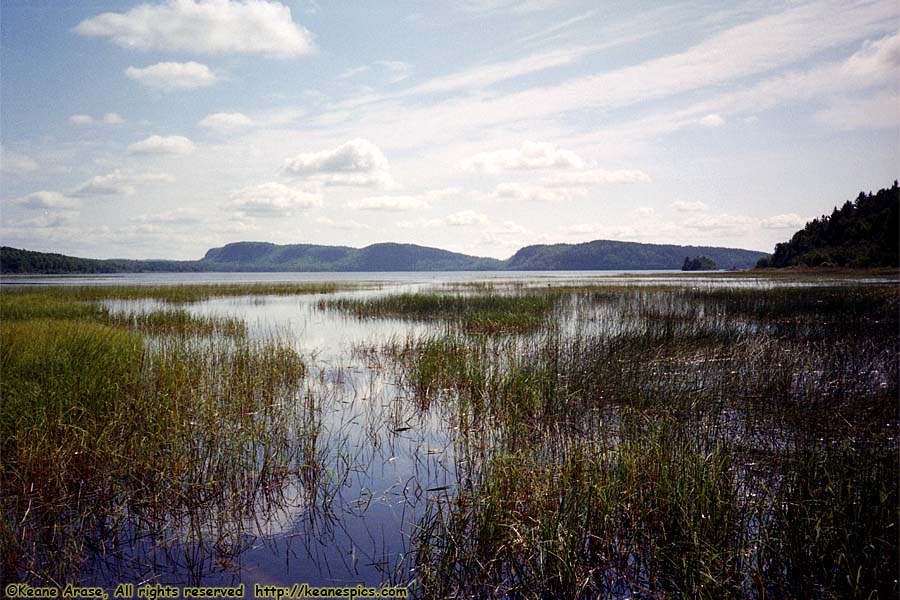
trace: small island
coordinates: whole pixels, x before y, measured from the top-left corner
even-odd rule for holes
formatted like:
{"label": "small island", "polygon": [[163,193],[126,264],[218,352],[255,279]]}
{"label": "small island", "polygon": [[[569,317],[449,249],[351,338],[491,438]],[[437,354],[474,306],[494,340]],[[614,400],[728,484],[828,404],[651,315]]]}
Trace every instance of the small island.
{"label": "small island", "polygon": [[717,270],[718,267],[715,261],[705,256],[698,256],[694,258],[685,257],[684,262],[681,268],[682,271],[704,271]]}

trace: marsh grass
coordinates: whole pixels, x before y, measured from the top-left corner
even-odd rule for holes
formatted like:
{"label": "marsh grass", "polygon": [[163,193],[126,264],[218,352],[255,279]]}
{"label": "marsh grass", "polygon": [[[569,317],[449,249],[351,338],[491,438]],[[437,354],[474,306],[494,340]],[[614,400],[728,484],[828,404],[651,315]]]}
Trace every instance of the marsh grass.
{"label": "marsh grass", "polygon": [[[268,520],[294,520],[337,505],[363,515],[375,496],[353,492],[379,453],[428,419],[442,423],[450,440],[442,474],[414,472],[402,487],[403,507],[419,515],[409,557],[386,569],[424,598],[892,598],[897,596],[900,430],[900,289],[895,285],[835,285],[746,289],[694,285],[578,285],[550,287],[460,285],[426,293],[316,301],[316,307],[366,318],[399,317],[433,324],[425,334],[368,343],[355,350],[373,378],[367,390],[362,374],[338,368],[321,369],[311,381],[308,367],[284,339],[247,340],[239,322],[194,317],[175,306],[139,314],[111,314],[98,300],[120,297],[109,291],[0,293],[0,470],[4,578],[41,582],[72,580],[94,569],[108,569],[108,579],[165,567],[193,579],[237,563]],[[422,437],[419,453],[430,453],[433,439]]]}
{"label": "marsh grass", "polygon": [[431,501],[416,537],[419,594],[423,597],[734,597],[887,598],[897,596],[898,508],[898,290],[895,286],[871,287],[777,288],[766,290],[669,289],[573,290],[569,315],[525,339],[481,338],[477,341],[451,334],[412,339],[382,348],[399,367],[401,380],[420,406],[443,405],[457,436],[457,493]]}
{"label": "marsh grass", "polygon": [[[0,486],[2,490],[2,583],[22,579],[34,583],[72,582],[113,562],[115,573],[139,572],[158,561],[184,565],[187,577],[199,577],[218,561],[229,561],[242,547],[252,525],[289,505],[307,511],[320,500],[317,480],[324,469],[316,448],[322,420],[316,402],[305,393],[306,366],[290,345],[278,339],[248,341],[239,321],[193,317],[179,310],[113,316],[97,305],[59,302],[51,298],[20,296],[29,300],[23,307],[6,297],[0,332]],[[141,332],[153,333],[152,344]]]}
{"label": "marsh grass", "polygon": [[36,290],[30,287],[6,285],[0,293],[0,308],[3,312],[13,304],[20,306],[34,302],[58,302],[143,299],[151,299],[173,303],[189,303],[221,297],[250,296],[286,296],[330,293],[376,287],[375,283],[347,282],[320,282],[300,283],[278,282],[248,282],[244,283],[176,284],[160,285],[99,285],[46,287]]}
{"label": "marsh grass", "polygon": [[442,320],[458,325],[464,332],[489,334],[531,331],[541,326],[555,305],[556,296],[543,294],[518,293],[514,294],[498,294],[493,292],[494,287],[474,287],[476,294],[447,294],[415,293],[397,294],[365,299],[345,298],[320,300],[317,305],[321,309],[337,310],[349,313],[359,318],[390,317],[424,320]]}

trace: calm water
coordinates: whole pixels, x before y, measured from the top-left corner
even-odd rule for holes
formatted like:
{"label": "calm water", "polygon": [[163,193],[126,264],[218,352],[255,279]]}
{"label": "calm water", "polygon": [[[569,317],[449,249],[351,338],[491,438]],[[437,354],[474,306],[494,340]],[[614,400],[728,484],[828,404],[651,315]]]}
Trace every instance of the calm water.
{"label": "calm water", "polygon": [[[243,551],[228,560],[218,560],[211,548],[169,547],[163,552],[157,547],[137,545],[127,552],[129,563],[146,565],[142,573],[123,573],[117,561],[97,570],[95,582],[106,584],[134,578],[163,583],[222,585],[238,582],[284,584],[306,582],[315,585],[373,585],[414,579],[411,538],[428,502],[439,502],[453,494],[459,465],[453,450],[453,437],[438,406],[425,410],[410,404],[392,369],[375,368],[362,350],[443,330],[444,325],[393,319],[359,319],[315,307],[325,295],[221,297],[182,306],[192,314],[237,317],[247,322],[250,336],[259,339],[274,335],[291,342],[310,367],[306,393],[321,399],[323,429],[319,451],[330,474],[328,511],[312,505],[301,488],[284,489],[281,501],[262,509],[255,520],[243,524],[239,544]],[[712,286],[762,286],[798,284],[745,277],[709,277],[686,279],[666,273],[580,272],[454,272],[450,273],[252,273],[142,274],[78,277],[28,277],[5,279],[3,285],[101,285],[242,282],[373,282],[369,288],[326,295],[332,299],[435,289],[462,282],[485,281],[543,286],[586,283]],[[155,301],[108,301],[113,311],[150,310],[158,305]],[[609,314],[587,315],[595,323],[612,318]],[[604,326],[621,330],[628,324],[609,322]],[[580,325],[572,321],[567,328],[571,331]]]}

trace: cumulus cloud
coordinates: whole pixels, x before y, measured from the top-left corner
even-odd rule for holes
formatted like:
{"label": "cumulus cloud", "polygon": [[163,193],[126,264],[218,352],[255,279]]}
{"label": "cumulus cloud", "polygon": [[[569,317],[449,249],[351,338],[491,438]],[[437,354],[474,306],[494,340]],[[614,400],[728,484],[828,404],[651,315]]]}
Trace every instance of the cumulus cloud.
{"label": "cumulus cloud", "polygon": [[253,123],[251,119],[242,113],[228,113],[221,112],[208,115],[198,123],[201,126],[224,133],[241,129],[251,126]]}
{"label": "cumulus cloud", "polygon": [[185,137],[181,136],[167,136],[151,135],[143,140],[129,145],[127,150],[129,154],[146,155],[184,155],[192,153],[195,147],[192,141]]}
{"label": "cumulus cloud", "polygon": [[103,115],[103,123],[112,125],[121,124],[125,122],[123,117],[115,112],[109,112]]}
{"label": "cumulus cloud", "polygon": [[489,223],[489,219],[486,215],[470,210],[463,210],[446,216],[443,221],[447,226],[460,226],[485,225]]}
{"label": "cumulus cloud", "polygon": [[164,91],[170,91],[192,89],[212,85],[217,80],[215,75],[206,65],[191,61],[186,63],[172,62],[163,62],[140,68],[130,66],[124,71],[127,77],[138,82],[147,87]]}
{"label": "cumulus cloud", "polygon": [[725,124],[724,118],[718,114],[712,113],[714,114],[709,114],[699,119],[698,123],[702,126],[712,128],[719,127]]}
{"label": "cumulus cloud", "polygon": [[69,117],[69,123],[76,125],[91,125],[94,121],[93,117],[89,115],[80,114],[76,114]]}
{"label": "cumulus cloud", "polygon": [[350,202],[348,206],[353,209],[362,210],[396,212],[430,208],[430,204],[419,198],[411,196],[374,196]]}
{"label": "cumulus cloud", "polygon": [[332,185],[357,186],[365,187],[372,186],[390,186],[393,182],[388,161],[378,146],[368,140],[359,138],[347,142],[332,150],[300,154],[286,161],[283,170],[286,174],[298,177],[308,178]]}
{"label": "cumulus cloud", "polygon": [[687,201],[678,201],[671,203],[671,207],[680,212],[696,212],[706,210],[707,206],[701,201],[695,201],[691,202]]}
{"label": "cumulus cloud", "polygon": [[795,213],[785,213],[766,218],[760,221],[760,227],[767,229],[789,229],[794,230],[802,228],[808,220]]}
{"label": "cumulus cloud", "polygon": [[175,180],[167,174],[160,173],[130,174],[119,171],[115,171],[109,174],[94,176],[75,189],[70,195],[79,196],[130,195],[136,191],[136,187],[142,184],[158,182],[171,182]]}
{"label": "cumulus cloud", "polygon": [[80,204],[77,200],[67,197],[59,192],[42,190],[11,200],[11,203],[28,209],[51,210],[73,210],[78,208]]}
{"label": "cumulus cloud", "polygon": [[520,147],[479,153],[474,155],[462,163],[463,169],[490,173],[494,173],[509,169],[579,168],[583,168],[584,164],[583,160],[574,152],[558,148],[554,145],[549,143],[525,141]]}
{"label": "cumulus cloud", "polygon": [[638,217],[649,218],[655,216],[655,210],[650,207],[640,207],[635,209],[635,213]]}
{"label": "cumulus cloud", "polygon": [[607,170],[603,169],[590,169],[582,171],[556,174],[543,180],[543,185],[564,187],[571,186],[582,186],[614,184],[646,183],[652,181],[651,177],[643,171],[636,169]]}
{"label": "cumulus cloud", "polygon": [[204,54],[249,53],[281,58],[300,56],[314,50],[311,32],[293,22],[290,9],[279,2],[263,0],[169,0],[159,4],[141,4],[124,13],[106,12],[82,21],[73,29],[81,35],[107,38],[120,47],[142,50],[183,51]]}
{"label": "cumulus cloud", "polygon": [[277,182],[268,182],[261,184],[244,188],[229,195],[231,199],[227,207],[244,213],[262,216],[281,216],[293,213],[298,210],[307,210],[322,205],[322,200],[319,194],[299,189],[293,188]]}

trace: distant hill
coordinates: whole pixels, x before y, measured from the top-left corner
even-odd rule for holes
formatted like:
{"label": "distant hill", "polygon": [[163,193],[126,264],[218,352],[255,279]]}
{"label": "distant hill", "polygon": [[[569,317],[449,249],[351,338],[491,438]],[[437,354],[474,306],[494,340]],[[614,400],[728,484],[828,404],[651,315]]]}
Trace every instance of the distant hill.
{"label": "distant hill", "polygon": [[116,259],[94,259],[74,257],[60,254],[39,252],[0,246],[0,272],[7,274],[29,273],[46,274],[91,274],[145,272],[182,272],[203,271],[202,266],[196,261],[142,260]]}
{"label": "distant hill", "polygon": [[496,259],[476,257],[439,249],[409,244],[381,243],[358,249],[347,247],[300,244],[296,245],[282,245],[254,242],[238,242],[209,250],[199,263],[207,271],[298,271],[302,272],[355,271],[431,271],[496,270],[502,268],[503,262]]}
{"label": "distant hill", "polygon": [[762,257],[767,256],[762,252],[727,248],[648,244],[629,242],[599,240],[580,244],[561,244],[526,246],[506,261],[506,268],[512,270],[621,270],[632,269],[655,270],[680,269],[684,263],[685,257],[702,255],[709,258],[722,268],[750,268]]}
{"label": "distant hill", "polygon": [[412,271],[561,270],[655,270],[680,269],[686,256],[704,255],[725,268],[748,268],[766,254],[761,252],[723,248],[646,244],[600,240],[583,244],[536,245],[524,247],[507,260],[471,256],[439,249],[409,244],[381,243],[361,248],[304,244],[282,245],[259,242],[239,242],[212,249],[199,261],[130,260],[120,259],[100,260],[37,252],[7,247],[0,248],[0,271],[6,274],[27,273],[89,274],[93,273],[234,271],[255,272],[269,271],[292,272]]}
{"label": "distant hill", "polygon": [[890,189],[883,189],[875,194],[861,192],[855,201],[847,201],[839,210],[836,206],[832,213],[810,221],[787,242],[777,244],[771,259],[762,259],[757,266],[781,268],[790,266],[863,268],[868,267],[900,267],[900,189],[896,180]]}

